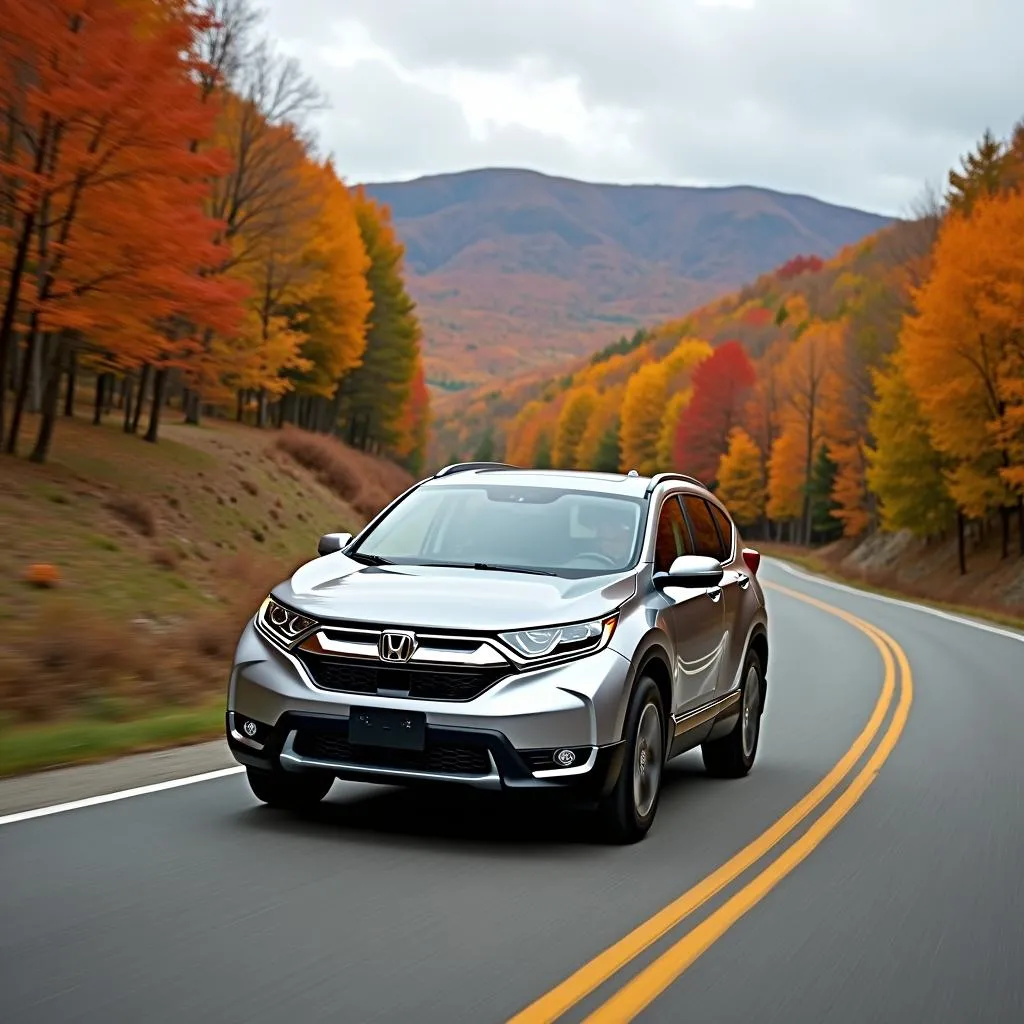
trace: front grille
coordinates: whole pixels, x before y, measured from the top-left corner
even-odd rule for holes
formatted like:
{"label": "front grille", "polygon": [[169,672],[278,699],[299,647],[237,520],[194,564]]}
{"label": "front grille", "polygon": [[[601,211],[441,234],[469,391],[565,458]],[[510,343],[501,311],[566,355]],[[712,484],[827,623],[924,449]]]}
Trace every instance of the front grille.
{"label": "front grille", "polygon": [[320,655],[305,651],[297,652],[318,686],[328,690],[351,693],[374,694],[381,690],[396,691],[417,699],[434,700],[465,701],[475,698],[510,672],[507,666],[478,668],[416,667],[392,667],[376,662]]}
{"label": "front grille", "polygon": [[428,743],[425,751],[415,751],[363,746],[350,744],[344,735],[304,730],[298,732],[294,746],[295,752],[301,756],[320,761],[352,763],[376,767],[412,770],[436,773],[480,776],[487,775],[491,767],[486,748],[449,743]]}

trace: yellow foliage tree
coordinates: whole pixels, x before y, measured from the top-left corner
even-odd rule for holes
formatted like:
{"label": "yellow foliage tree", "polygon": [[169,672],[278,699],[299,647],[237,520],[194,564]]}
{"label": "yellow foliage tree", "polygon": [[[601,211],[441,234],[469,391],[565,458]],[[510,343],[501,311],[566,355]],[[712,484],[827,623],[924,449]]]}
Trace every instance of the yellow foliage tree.
{"label": "yellow foliage tree", "polygon": [[658,445],[666,401],[666,371],[663,363],[646,363],[628,380],[622,406],[621,446],[623,467],[634,469],[644,475],[655,473],[668,466],[660,466],[658,459]]}
{"label": "yellow foliage tree", "polygon": [[553,463],[556,468],[579,468],[578,458],[580,442],[597,403],[597,394],[591,387],[582,387],[570,391],[563,404],[557,423],[554,442]]}
{"label": "yellow foliage tree", "polygon": [[693,392],[690,386],[673,393],[665,408],[657,443],[656,450],[657,465],[668,468],[672,466],[677,428],[680,416],[689,403]]}
{"label": "yellow foliage tree", "polygon": [[768,516],[775,521],[796,520],[803,514],[805,506],[805,487],[807,479],[806,457],[804,449],[805,441],[799,423],[793,420],[779,436],[773,446],[768,464],[768,498],[766,508]]}
{"label": "yellow foliage tree", "polygon": [[626,385],[616,385],[598,396],[597,404],[589,418],[577,449],[577,463],[580,468],[591,469],[600,468],[606,471],[614,471],[620,468],[618,458],[614,451],[618,437],[620,422],[620,410]]}
{"label": "yellow foliage tree", "polygon": [[764,513],[765,491],[762,473],[762,458],[760,450],[748,433],[742,427],[736,426],[730,432],[728,449],[721,459],[717,473],[718,495],[727,506],[740,526],[749,526],[757,522]]}
{"label": "yellow foliage tree", "polygon": [[927,422],[922,417],[919,404],[903,373],[898,356],[888,368],[875,374],[876,399],[869,420],[869,428],[875,440],[875,446],[867,450],[867,483],[879,501],[879,511],[882,527],[889,532],[907,530],[919,537],[935,536],[949,526],[955,511],[944,480],[942,458],[929,441]]}

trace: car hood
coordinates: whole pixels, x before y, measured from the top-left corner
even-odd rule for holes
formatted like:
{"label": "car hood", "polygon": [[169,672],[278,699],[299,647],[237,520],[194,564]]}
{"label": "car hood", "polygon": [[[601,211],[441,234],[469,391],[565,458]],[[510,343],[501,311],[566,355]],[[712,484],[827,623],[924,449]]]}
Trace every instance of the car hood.
{"label": "car hood", "polygon": [[300,567],[291,578],[275,587],[272,596],[310,617],[397,627],[480,630],[490,631],[525,628],[598,618],[613,611],[635,592],[635,571],[585,579],[569,579],[496,571],[403,565],[365,566],[339,552],[318,558]]}

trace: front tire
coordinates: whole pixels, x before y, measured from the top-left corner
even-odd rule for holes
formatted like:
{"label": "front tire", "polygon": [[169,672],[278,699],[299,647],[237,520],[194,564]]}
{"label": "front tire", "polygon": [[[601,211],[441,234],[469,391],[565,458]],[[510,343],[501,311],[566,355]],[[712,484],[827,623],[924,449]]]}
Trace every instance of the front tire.
{"label": "front tire", "polygon": [[720,778],[739,778],[747,775],[752,767],[755,759],[759,740],[761,715],[763,711],[764,678],[762,665],[757,652],[751,649],[747,653],[744,665],[740,713],[735,726],[727,735],[702,745],[702,755],[705,768],[709,775]]}
{"label": "front tire", "polygon": [[308,810],[320,803],[333,785],[334,779],[332,775],[318,772],[314,773],[291,774],[280,770],[269,770],[247,767],[247,778],[251,791],[257,799],[271,807],[299,811]]}
{"label": "front tire", "polygon": [[653,824],[660,797],[662,776],[665,763],[665,741],[664,710],[660,692],[652,679],[646,676],[640,680],[631,697],[626,716],[625,735],[625,750],[621,769],[613,789],[601,802],[598,813],[603,833],[608,840],[620,844],[634,843],[643,838]]}

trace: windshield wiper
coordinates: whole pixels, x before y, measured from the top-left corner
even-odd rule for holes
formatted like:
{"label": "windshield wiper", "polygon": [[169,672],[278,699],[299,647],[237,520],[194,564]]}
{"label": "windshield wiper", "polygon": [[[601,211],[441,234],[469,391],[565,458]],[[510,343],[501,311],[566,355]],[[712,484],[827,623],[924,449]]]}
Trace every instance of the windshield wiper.
{"label": "windshield wiper", "polygon": [[556,573],[543,569],[493,564],[480,562],[472,563],[436,563],[425,563],[434,567],[462,568],[486,571],[501,571],[555,577]]}
{"label": "windshield wiper", "polygon": [[352,559],[368,565],[394,565],[392,561],[382,556],[370,553],[355,552],[347,556]]}

